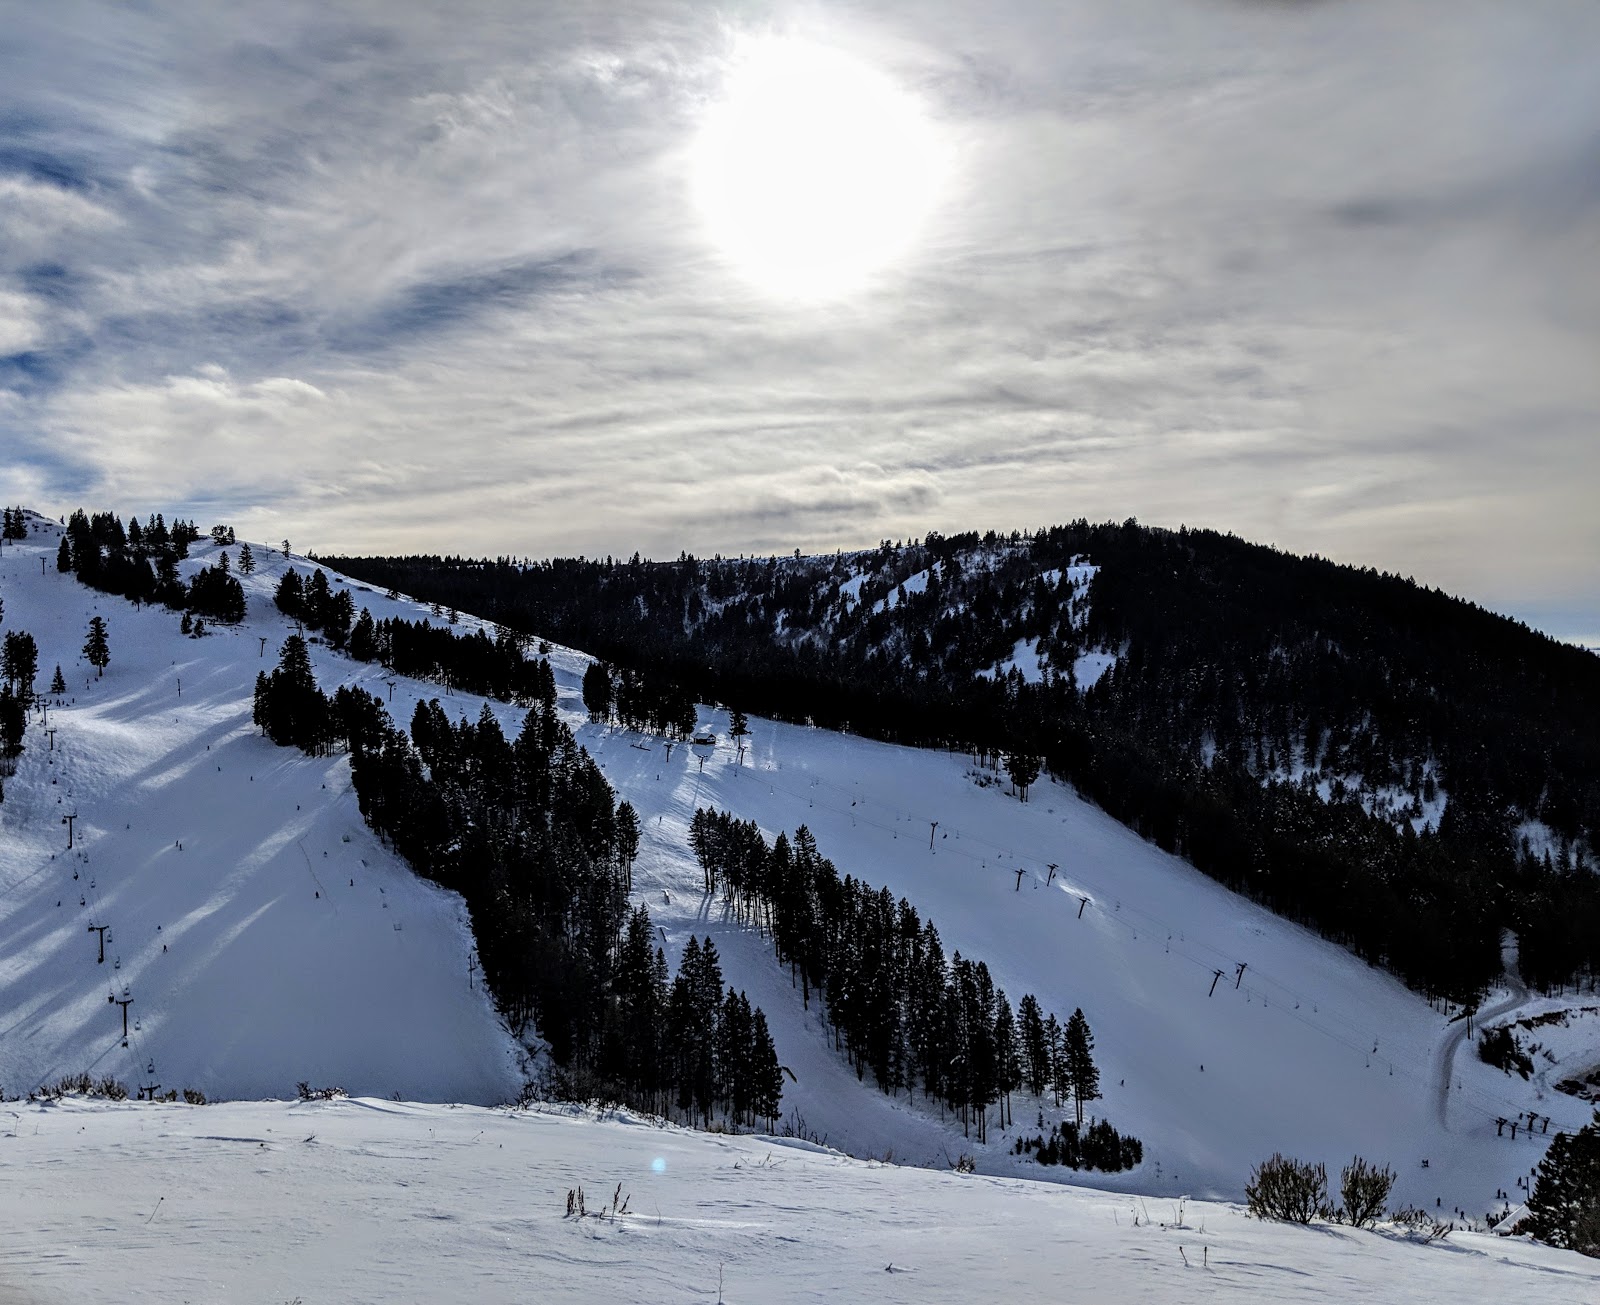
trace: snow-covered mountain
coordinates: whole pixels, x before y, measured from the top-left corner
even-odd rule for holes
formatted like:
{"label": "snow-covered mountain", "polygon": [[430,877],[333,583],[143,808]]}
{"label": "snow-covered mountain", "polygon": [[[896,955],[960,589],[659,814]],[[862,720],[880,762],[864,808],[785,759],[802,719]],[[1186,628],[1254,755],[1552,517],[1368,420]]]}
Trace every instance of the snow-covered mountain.
{"label": "snow-covered mountain", "polygon": [[[1548,1137],[1524,1126],[1531,1111],[1554,1132],[1588,1122],[1589,1105],[1552,1087],[1600,1058],[1600,1007],[1529,997],[1516,977],[1515,954],[1480,1021],[1567,1011],[1561,1040],[1548,1037],[1527,1081],[1481,1063],[1450,1016],[1342,949],[1238,897],[1049,780],[1020,803],[996,774],[959,755],[899,747],[807,727],[755,720],[742,758],[729,744],[726,715],[703,707],[700,719],[722,742],[696,749],[590,724],[580,701],[586,654],[549,647],[564,716],[641,819],[644,843],[633,881],[673,959],[691,935],[714,937],[727,979],[766,1011],[785,1067],[787,1129],[854,1155],[943,1170],[960,1153],[974,1156],[987,1200],[1015,1191],[1041,1226],[1074,1210],[1090,1223],[1136,1207],[1124,1198],[1043,1195],[1011,1178],[1071,1179],[1150,1198],[1238,1198],[1251,1166],[1278,1149],[1337,1169],[1357,1153],[1398,1170],[1396,1201],[1473,1218],[1515,1202]],[[0,813],[0,1088],[12,1096],[79,1070],[225,1098],[287,1097],[300,1080],[369,1097],[493,1105],[515,1098],[524,1080],[520,1052],[480,988],[458,898],[412,876],[362,825],[343,758],[308,758],[260,738],[250,722],[253,682],[292,627],[270,599],[283,570],[315,565],[258,547],[243,624],[184,638],[175,613],[97,594],[54,568],[60,527],[34,517],[29,539],[0,549],[4,630],[28,630],[38,643],[41,690],[59,662],[68,692],[32,721]],[[1043,1168],[1011,1151],[1018,1135],[1059,1112],[1025,1097],[1016,1124],[981,1146],[935,1109],[860,1082],[761,939],[706,895],[686,834],[697,806],[725,809],[773,834],[805,824],[840,871],[888,888],[938,924],[946,949],[986,961],[1000,986],[1064,1014],[1081,1006],[1095,1033],[1104,1096],[1096,1111],[1145,1141],[1144,1164],[1116,1177]],[[147,1129],[173,1132],[172,1179],[221,1155],[196,1133],[254,1136],[300,1123],[285,1107],[225,1107],[239,1118],[109,1111],[80,1125],[108,1141]],[[358,683],[384,699],[400,722],[428,697],[473,720],[485,703],[315,648],[321,687]],[[633,1130],[609,1128],[577,1147],[555,1186],[606,1185],[642,1170]],[[940,1210],[958,1179],[860,1177],[862,1202],[904,1200]],[[754,1167],[769,1144],[670,1137],[692,1165]],[[424,1160],[420,1115],[409,1109],[381,1143],[354,1126],[339,1146]],[[969,1299],[986,1270],[969,1264],[964,1290],[891,1275],[881,1298]],[[747,1299],[806,1298],[798,1262],[786,1250]],[[377,617],[422,615],[427,608],[329,574]],[[824,1183],[871,1171],[790,1149],[778,1157]],[[111,661],[101,678],[80,657],[92,616],[108,623]],[[344,1175],[307,1179],[331,1201],[374,1178],[367,1157]],[[744,1253],[788,1235],[768,1207],[747,1221],[771,1234],[730,1233]],[[673,1243],[676,1281],[706,1286],[687,1269],[702,1244],[688,1236]],[[18,1107],[20,1131],[51,1135],[60,1111]],[[641,1220],[606,1227],[602,1237],[651,1236]],[[185,568],[214,562],[219,546],[199,543]],[[521,711],[488,703],[511,735]],[[1149,1242],[1133,1261],[1179,1256]],[[929,1266],[934,1236],[906,1264]],[[948,1210],[927,1220],[940,1231],[958,1219]],[[29,1154],[3,1141],[0,1158]]]}

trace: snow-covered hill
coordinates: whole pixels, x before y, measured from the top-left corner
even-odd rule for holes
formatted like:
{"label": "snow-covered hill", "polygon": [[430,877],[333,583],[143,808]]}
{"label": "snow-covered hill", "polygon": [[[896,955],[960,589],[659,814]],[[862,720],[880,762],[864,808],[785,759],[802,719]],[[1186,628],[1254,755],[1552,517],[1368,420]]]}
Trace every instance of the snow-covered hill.
{"label": "snow-covered hill", "polygon": [[[58,529],[39,522],[28,542],[0,549],[4,629],[29,631],[39,645],[41,691],[59,663],[69,687],[64,705],[35,716],[0,813],[0,1087],[10,1096],[77,1071],[231,1097],[291,1096],[300,1079],[367,1093],[490,1104],[515,1097],[521,1081],[514,1047],[469,969],[473,943],[458,898],[414,877],[364,828],[342,758],[310,759],[260,739],[250,720],[253,682],[291,628],[270,602],[281,556],[246,578],[249,621],[193,639],[180,636],[177,614],[93,592],[55,569]],[[98,613],[108,624],[111,661],[102,678],[80,658],[88,621]],[[212,562],[218,548],[196,545],[185,570]],[[131,998],[127,1046],[122,1038],[123,997]],[[103,964],[97,960],[101,925],[107,926]],[[342,663],[350,675],[379,671]]]}
{"label": "snow-covered hill", "polygon": [[[1029,990],[1062,1016],[1081,1005],[1096,1035],[1106,1118],[1145,1140],[1145,1164],[1124,1176],[1077,1175],[1100,1186],[1149,1195],[1238,1197],[1251,1166],[1277,1149],[1338,1168],[1356,1153],[1398,1169],[1397,1197],[1445,1215],[1497,1210],[1541,1156],[1546,1135],[1497,1136],[1497,1121],[1535,1110],[1553,1131],[1588,1121],[1588,1106],[1549,1087],[1597,1049],[1580,1019],[1557,1064],[1541,1063],[1528,1083],[1480,1064],[1445,1014],[1342,950],[1232,894],[1059,787],[1042,781],[1023,804],[967,759],[758,720],[743,761],[728,744],[725,716],[701,712],[724,743],[692,749],[588,724],[581,714],[582,653],[550,649],[564,712],[618,791],[639,810],[645,836],[634,884],[674,957],[691,933],[714,935],[728,980],[766,1010],[785,1066],[788,1127],[856,1155],[937,1167],[970,1152],[982,1173],[1072,1179],[1009,1153],[1020,1129],[1034,1130],[1041,1103],[1017,1103],[1018,1126],[980,1147],[936,1111],[858,1081],[758,936],[727,921],[687,849],[687,820],[700,805],[755,819],[769,835],[805,823],[840,870],[907,897],[938,925],[947,949],[985,960],[1013,1000]],[[68,675],[69,703],[49,711],[55,750],[37,722],[0,814],[0,1083],[10,1094],[77,1069],[202,1090],[215,1097],[286,1096],[300,1079],[375,1096],[494,1104],[517,1092],[515,1049],[473,981],[458,899],[409,876],[362,827],[342,758],[309,759],[259,739],[250,723],[250,687],[290,628],[269,597],[287,560],[259,549],[246,624],[195,640],[180,637],[176,615],[95,594],[55,571],[56,527],[42,525],[27,543],[0,550],[6,629],[29,629],[40,642],[41,688],[58,660]],[[439,696],[449,714],[475,718],[484,701],[404,679],[316,647],[320,683],[360,682],[407,722],[417,699]],[[102,680],[78,662],[85,624],[96,611],[110,622],[112,662]],[[417,605],[350,584],[358,608],[416,618]],[[1544,1009],[1507,979],[1503,1018]],[[133,996],[127,1049],[114,997]],[[104,966],[88,925],[111,925]],[[214,560],[216,547],[196,546],[190,568]],[[494,704],[509,733],[522,713]],[[76,814],[72,854],[59,816]]]}
{"label": "snow-covered hill", "polygon": [[[1514,1301],[1585,1305],[1600,1298],[1600,1261],[1485,1234],[1457,1233],[1431,1246],[1409,1242],[1401,1231],[1258,1223],[1235,1206],[1127,1197],[999,1177],[918,1170],[847,1158],[793,1141],[697,1134],[572,1111],[512,1112],[353,1100],[306,1104],[20,1106],[0,1119],[0,1298],[42,1305],[93,1300],[127,1302],[422,1302],[494,1305],[535,1300],[749,1305],[848,1300],[960,1305],[976,1301],[1091,1301],[1106,1305],[1189,1305],[1196,1301],[1439,1303]],[[587,1217],[567,1216],[567,1192],[583,1187]]]}

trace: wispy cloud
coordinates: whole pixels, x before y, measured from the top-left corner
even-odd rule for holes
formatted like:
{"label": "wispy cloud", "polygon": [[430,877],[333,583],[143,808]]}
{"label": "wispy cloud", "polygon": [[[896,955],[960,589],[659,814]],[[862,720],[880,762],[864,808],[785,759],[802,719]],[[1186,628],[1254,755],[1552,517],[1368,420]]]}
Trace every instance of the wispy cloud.
{"label": "wispy cloud", "polygon": [[[941,530],[1107,516],[1202,524],[1397,570],[1520,613],[1592,630],[1599,607],[1600,367],[1600,12],[1588,3],[1328,4],[1019,0],[709,8],[688,3],[415,6],[293,4],[26,7],[0,52],[0,498],[226,515],[241,529],[323,548],[615,553],[828,548]],[[857,296],[816,306],[774,301],[744,282],[709,242],[691,195],[688,153],[740,31],[793,30],[883,68],[924,102],[953,161],[944,199],[913,254]]]}

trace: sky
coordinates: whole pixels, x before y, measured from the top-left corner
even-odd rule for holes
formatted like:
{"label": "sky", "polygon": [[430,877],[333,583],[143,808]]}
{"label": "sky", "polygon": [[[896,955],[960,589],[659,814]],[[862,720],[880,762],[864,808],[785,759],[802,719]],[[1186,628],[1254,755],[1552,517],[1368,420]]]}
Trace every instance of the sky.
{"label": "sky", "polygon": [[1587,0],[1047,0],[670,3],[79,3],[0,3],[0,498],[48,511],[174,512],[320,553],[420,551],[523,556],[817,552],[968,529],[1030,528],[1083,517],[1200,526],[1415,577],[1567,637],[1600,646],[1600,7]]}

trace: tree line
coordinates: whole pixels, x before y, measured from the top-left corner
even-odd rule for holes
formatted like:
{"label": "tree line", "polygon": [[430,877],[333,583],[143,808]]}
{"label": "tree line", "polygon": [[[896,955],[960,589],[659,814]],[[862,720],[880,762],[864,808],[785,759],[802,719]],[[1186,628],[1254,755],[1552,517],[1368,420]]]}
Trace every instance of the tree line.
{"label": "tree line", "polygon": [[[560,1072],[560,1090],[579,1099],[602,1098],[709,1124],[718,1114],[737,1123],[776,1122],[782,1079],[765,1017],[743,994],[724,989],[718,957],[709,939],[687,944],[677,976],[671,977],[646,910],[627,906],[632,864],[638,853],[638,819],[630,803],[618,803],[600,770],[558,716],[554,676],[543,657],[516,668],[509,681],[520,686],[529,708],[516,738],[507,740],[487,702],[476,719],[451,721],[437,699],[417,703],[408,732],[395,726],[382,702],[358,687],[340,686],[330,699],[317,685],[304,636],[289,635],[274,671],[258,676],[254,720],[273,741],[314,753],[347,747],[360,810],[373,831],[419,874],[462,894],[467,904],[485,980],[510,1025],[519,1031],[535,1024]],[[434,668],[451,681],[469,682],[481,666],[482,638],[435,630],[427,637]]]}
{"label": "tree line", "polygon": [[[771,938],[779,962],[788,966],[806,1007],[818,1001],[839,1050],[863,1080],[869,1069],[882,1092],[922,1095],[960,1118],[965,1133],[987,1142],[991,1109],[1003,1128],[1011,1121],[1011,1095],[1024,1089],[1037,1098],[1053,1092],[1056,1106],[1072,1101],[1077,1127],[1083,1127],[1085,1105],[1101,1097],[1092,1033],[1080,1008],[1063,1024],[1027,993],[1015,1011],[982,960],[945,956],[938,930],[907,901],[836,870],[804,825],[767,843],[756,823],[700,808],[690,820],[690,845],[702,869],[706,894],[721,895],[737,919]],[[1099,1162],[1110,1153],[1096,1149],[1091,1158]]]}
{"label": "tree line", "polygon": [[617,723],[625,729],[653,733],[680,740],[692,735],[697,721],[697,705],[694,699],[672,680],[628,668],[619,668],[597,660],[586,668],[582,681],[582,698],[591,720],[600,723]]}
{"label": "tree line", "polygon": [[[175,611],[230,624],[243,620],[246,608],[243,587],[234,575],[226,552],[214,564],[198,569],[185,584],[178,572],[178,562],[187,558],[190,545],[202,537],[192,521],[175,520],[169,528],[159,512],[143,527],[134,515],[125,526],[113,512],[87,514],[80,508],[69,517],[57,553],[57,571],[74,574],[81,583],[100,591],[124,597],[138,605],[158,602]],[[223,538],[232,538],[226,527],[218,527],[212,532],[224,531]]]}

